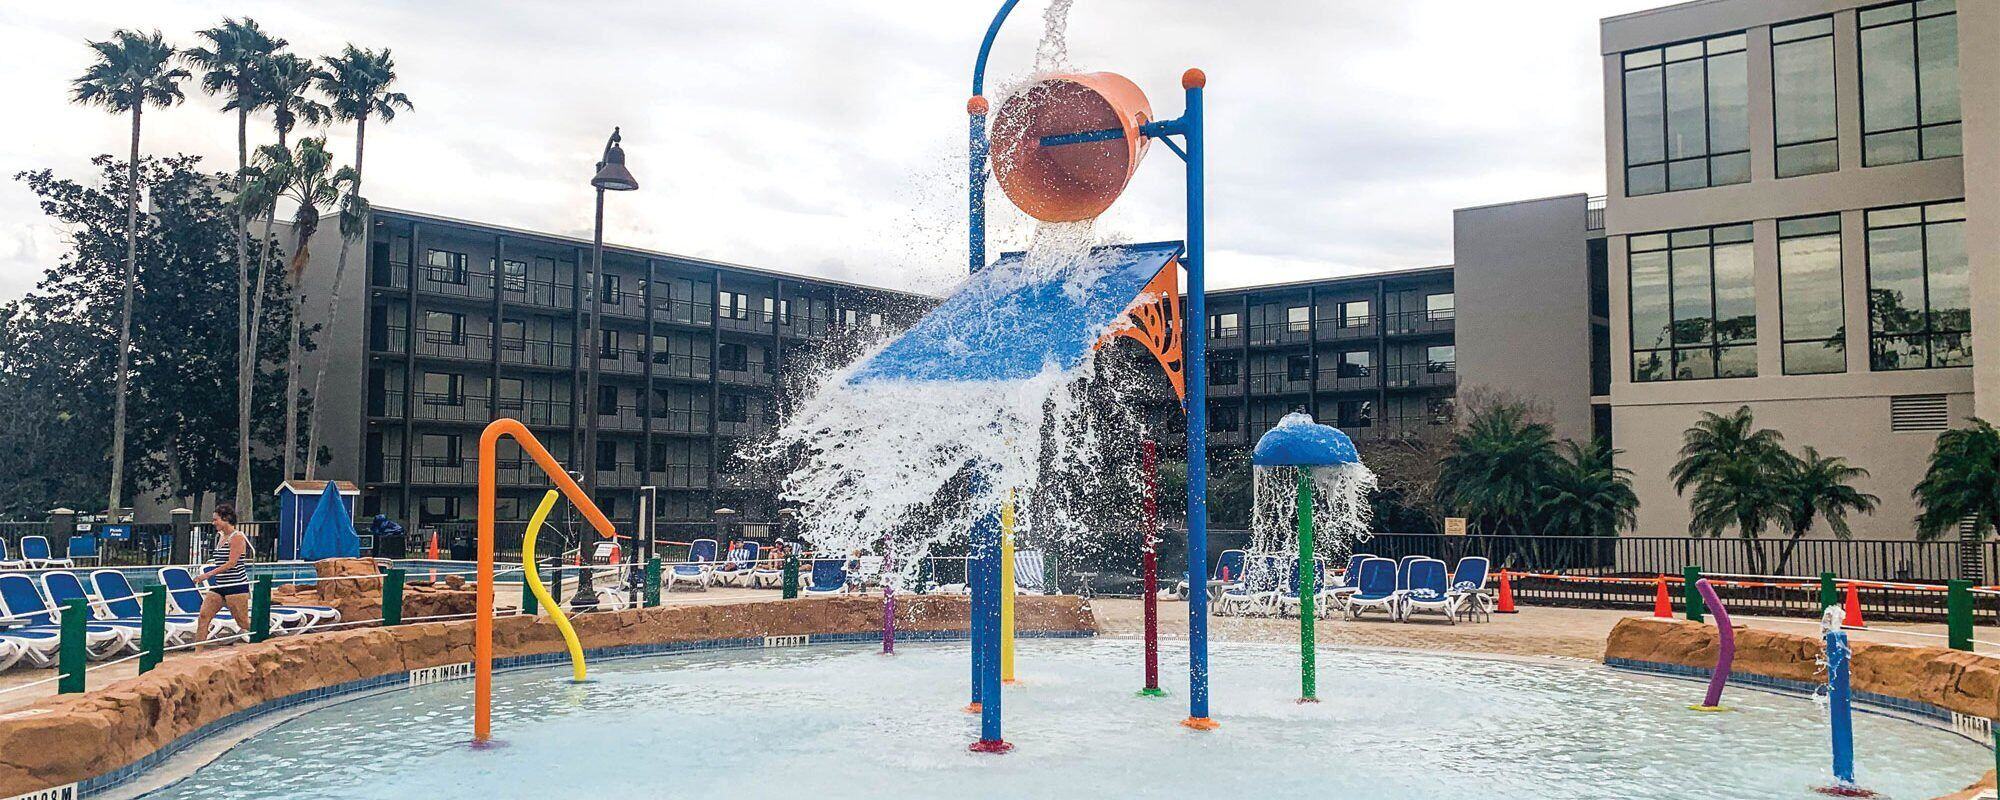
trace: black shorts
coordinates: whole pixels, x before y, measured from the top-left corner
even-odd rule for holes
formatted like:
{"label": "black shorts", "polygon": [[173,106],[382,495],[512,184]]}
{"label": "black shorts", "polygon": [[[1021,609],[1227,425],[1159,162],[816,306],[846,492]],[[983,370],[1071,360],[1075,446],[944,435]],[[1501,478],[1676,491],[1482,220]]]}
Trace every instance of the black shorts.
{"label": "black shorts", "polygon": [[238,584],[215,586],[211,586],[208,591],[224,597],[246,594],[250,591],[249,584]]}

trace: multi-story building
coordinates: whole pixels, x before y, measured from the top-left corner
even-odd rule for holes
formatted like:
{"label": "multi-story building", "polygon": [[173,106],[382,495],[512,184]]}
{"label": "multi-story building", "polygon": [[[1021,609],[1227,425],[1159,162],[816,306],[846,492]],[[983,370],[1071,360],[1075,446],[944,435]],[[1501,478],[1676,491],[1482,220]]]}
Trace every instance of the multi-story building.
{"label": "multi-story building", "polygon": [[1910,496],[1938,432],[1973,415],[2000,419],[2000,53],[2000,3],[1977,0],[1701,0],[1603,20],[1601,30],[1609,191],[1604,216],[1608,237],[1611,382],[1592,393],[1605,406],[1639,494],[1641,532],[1684,532],[1690,512],[1667,478],[1683,432],[1705,412],[1728,412],[1744,404],[1791,445],[1843,456],[1872,473],[1860,485],[1882,499],[1878,513],[1853,520],[1858,536],[1908,537],[1915,508]]}
{"label": "multi-story building", "polygon": [[[492,418],[517,417],[580,479],[613,519],[631,519],[639,486],[656,486],[658,519],[708,523],[717,508],[728,507],[740,522],[769,521],[777,509],[772,475],[752,474],[733,455],[737,444],[770,430],[801,378],[829,360],[849,358],[858,342],[919,317],[932,298],[635,248],[606,246],[602,279],[594,274],[590,241],[377,207],[342,292],[345,320],[321,337],[319,357],[331,359],[322,440],[333,459],[326,474],[360,477],[363,510],[421,523],[473,518],[479,431]],[[548,481],[512,442],[503,442],[499,458],[501,519],[525,519]],[[318,246],[306,286],[308,310],[331,285],[331,243]]]}

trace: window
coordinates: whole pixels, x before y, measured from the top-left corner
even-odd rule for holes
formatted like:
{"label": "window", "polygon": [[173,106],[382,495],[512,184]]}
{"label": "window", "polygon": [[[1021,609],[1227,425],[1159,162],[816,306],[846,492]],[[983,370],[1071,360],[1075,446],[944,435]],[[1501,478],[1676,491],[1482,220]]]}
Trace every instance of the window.
{"label": "window", "polygon": [[748,347],[738,343],[722,343],[718,350],[719,368],[723,370],[738,371],[744,371],[748,369],[747,363]]}
{"label": "window", "polygon": [[457,520],[459,516],[459,498],[452,496],[433,496],[422,497],[420,508],[423,522]]}
{"label": "window", "polygon": [[1360,350],[1342,352],[1337,367],[1337,375],[1341,378],[1353,378],[1366,377],[1372,374],[1372,367],[1373,355],[1372,351]]}
{"label": "window", "polygon": [[1964,206],[1963,201],[1867,211],[1866,217],[1871,336],[1871,364],[1878,370],[1968,366],[1972,365],[1969,272],[1964,236]]}
{"label": "window", "polygon": [[621,289],[621,276],[614,274],[605,273],[598,282],[599,295],[602,303],[611,304],[617,304],[621,302],[623,295]]}
{"label": "window", "polygon": [[1450,372],[1455,370],[1455,345],[1432,345],[1427,348],[1426,356],[1427,370],[1433,373]]}
{"label": "window", "polygon": [[846,326],[853,327],[858,324],[858,310],[849,308],[847,309],[840,309],[840,315],[841,323]]}
{"label": "window", "polygon": [[1373,401],[1339,401],[1336,407],[1336,427],[1350,429],[1371,427],[1373,422]]}
{"label": "window", "polygon": [[1233,405],[1212,406],[1208,421],[1208,430],[1212,432],[1234,432],[1241,427],[1238,407]]}
{"label": "window", "polygon": [[1310,308],[1306,306],[1295,306],[1287,308],[1286,315],[1286,331],[1293,333],[1310,333],[1311,329],[1310,316]]}
{"label": "window", "polygon": [[1208,377],[1208,384],[1212,386],[1223,385],[1232,385],[1238,383],[1240,379],[1239,369],[1237,360],[1233,358],[1226,358],[1213,361],[1210,365]]}
{"label": "window", "polygon": [[1345,328],[1363,327],[1371,324],[1370,302],[1366,300],[1356,300],[1341,303],[1338,307],[1338,322],[1340,327]]}
{"label": "window", "polygon": [[521,320],[503,320],[501,327],[501,345],[504,350],[515,351],[522,351],[526,350],[525,322]]}
{"label": "window", "polygon": [[1227,338],[1234,337],[1240,334],[1240,317],[1238,313],[1230,312],[1210,315],[1209,324],[1210,338]]}
{"label": "window", "polygon": [[1425,313],[1428,320],[1447,320],[1455,317],[1455,293],[1436,293],[1425,296]]}
{"label": "window", "polygon": [[460,406],[464,405],[463,376],[453,373],[425,372],[423,376],[422,393],[424,402],[429,405]]}
{"label": "window", "polygon": [[872,312],[868,314],[868,323],[870,328],[879,328],[883,327],[884,319],[881,313]]}
{"label": "window", "polygon": [[619,468],[617,443],[612,441],[599,441],[597,445],[596,460],[596,469],[603,471],[609,470],[614,471]]}
{"label": "window", "polygon": [[503,288],[510,292],[525,292],[527,287],[527,265],[524,261],[512,260],[501,260],[499,268]]}
{"label": "window", "polygon": [[1789,375],[1836,373],[1846,372],[1845,333],[1840,220],[1838,214],[1817,217],[1783,220],[1778,222],[1779,287],[1783,372]]}
{"label": "window", "polygon": [[1286,363],[1286,380],[1290,382],[1301,382],[1311,380],[1312,366],[1312,358],[1308,355],[1294,355],[1288,357]]}
{"label": "window", "polygon": [[615,416],[619,414],[619,394],[616,386],[600,385],[598,389],[598,394],[596,410],[600,416]]}
{"label": "window", "polygon": [[620,352],[619,331],[610,329],[600,329],[599,358],[616,360],[621,357]]}
{"label": "window", "polygon": [[464,317],[462,313],[428,310],[424,312],[424,342],[432,344],[461,345],[465,344],[464,331]]}
{"label": "window", "polygon": [[1861,10],[1859,16],[1864,166],[1874,166],[1961,155],[1957,33],[1954,0],[1915,0]]}
{"label": "window", "polygon": [[723,291],[718,294],[719,306],[719,315],[723,318],[729,319],[746,320],[750,319],[750,299],[747,294]]}
{"label": "window", "polygon": [[419,455],[421,465],[437,467],[458,467],[463,465],[460,434],[421,434]]}
{"label": "window", "polygon": [[763,314],[762,321],[771,322],[775,321],[781,324],[790,324],[790,316],[789,301],[772,298],[763,298]]}
{"label": "window", "polygon": [[1833,25],[1830,16],[1773,27],[1771,32],[1776,163],[1776,176],[1780,178],[1834,171],[1838,169],[1838,132],[1836,114]]}
{"label": "window", "polygon": [[495,399],[498,408],[518,411],[524,407],[525,385],[523,380],[515,378],[500,378]]}
{"label": "window", "polygon": [[747,421],[747,407],[745,395],[731,393],[718,395],[718,408],[717,417],[719,421],[740,423]]}
{"label": "window", "polygon": [[425,277],[430,280],[436,282],[463,285],[467,283],[467,256],[463,253],[431,249],[426,252]]}
{"label": "window", "polygon": [[1738,33],[1624,54],[1626,195],[1633,196],[1748,182],[1749,166],[1747,65],[1744,34]]}
{"label": "window", "polygon": [[1756,376],[1755,311],[1752,265],[1751,225],[1736,225],[1633,236],[1629,238],[1630,300],[1633,381],[1639,382]]}

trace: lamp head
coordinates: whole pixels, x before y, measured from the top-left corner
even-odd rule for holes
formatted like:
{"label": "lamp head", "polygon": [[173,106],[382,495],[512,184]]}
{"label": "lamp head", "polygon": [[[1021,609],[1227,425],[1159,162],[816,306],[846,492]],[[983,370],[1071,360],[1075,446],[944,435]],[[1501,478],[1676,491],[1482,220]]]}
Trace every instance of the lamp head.
{"label": "lamp head", "polygon": [[625,165],[625,155],[621,145],[621,137],[618,127],[614,131],[607,143],[601,160],[597,165],[597,171],[591,183],[596,189],[614,191],[629,191],[639,189],[639,184]]}

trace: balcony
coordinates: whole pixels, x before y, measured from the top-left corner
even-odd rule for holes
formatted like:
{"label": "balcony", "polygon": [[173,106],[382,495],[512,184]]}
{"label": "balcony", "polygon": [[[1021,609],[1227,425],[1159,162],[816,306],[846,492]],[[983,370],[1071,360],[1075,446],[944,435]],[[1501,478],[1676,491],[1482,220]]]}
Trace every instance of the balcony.
{"label": "balcony", "polygon": [[1380,387],[1380,378],[1372,367],[1353,365],[1320,370],[1317,375],[1318,387],[1321,391],[1373,391]]}
{"label": "balcony", "polygon": [[786,337],[813,339],[823,339],[831,336],[834,328],[829,320],[792,316],[780,320],[778,326],[779,332]]}
{"label": "balcony", "polygon": [[1393,389],[1400,389],[1430,387],[1448,387],[1456,385],[1455,362],[1430,362],[1422,364],[1390,365],[1387,368],[1387,387]]}
{"label": "balcony", "polygon": [[1387,335],[1394,336],[1425,335],[1453,332],[1455,324],[1455,308],[1407,312],[1388,316]]}
{"label": "balcony", "polygon": [[772,428],[769,424],[758,418],[739,420],[718,419],[715,430],[719,436],[733,438],[753,438],[761,436]]}
{"label": "balcony", "polygon": [[762,361],[750,361],[740,369],[731,369],[726,366],[716,371],[716,381],[728,385],[751,386],[771,386],[776,375],[767,370],[768,364]]}
{"label": "balcony", "polygon": [[607,468],[601,463],[596,471],[596,485],[600,488],[636,488],[643,485],[642,477],[635,464],[625,464],[621,463],[612,468]]}
{"label": "balcony", "polygon": [[1317,323],[1316,334],[1319,341],[1346,341],[1373,338],[1377,335],[1377,317],[1372,315],[1344,319],[1322,319]]}
{"label": "balcony", "polygon": [[539,400],[528,400],[502,397],[498,402],[496,409],[501,416],[512,417],[532,427],[569,427],[572,418],[569,401]]}
{"label": "balcony", "polygon": [[[569,370],[573,363],[571,343],[562,341],[514,338],[501,338],[501,360],[504,365],[538,367]],[[476,337],[483,341],[486,337]]]}
{"label": "balcony", "polygon": [[1209,442],[1217,444],[1240,445],[1247,444],[1248,440],[1247,429],[1243,425],[1219,429],[1212,426],[1208,433]]}
{"label": "balcony", "polygon": [[1281,322],[1258,324],[1249,326],[1249,345],[1254,346],[1273,346],[1308,343],[1311,339],[1311,325],[1306,323]]}
{"label": "balcony", "polygon": [[651,479],[654,485],[662,488],[676,490],[705,489],[709,488],[709,470],[707,464],[655,464],[651,472]]}
{"label": "balcony", "polygon": [[687,300],[676,300],[660,298],[655,301],[655,312],[652,318],[657,322],[704,327],[711,326],[713,318],[713,308],[710,303]]}
{"label": "balcony", "polygon": [[[485,395],[429,393],[419,392],[416,396],[417,400],[413,418],[418,421],[427,421],[482,424],[491,420],[488,399]],[[371,402],[369,410],[375,417],[402,418],[404,394],[399,390],[388,390],[381,393],[379,402]]]}
{"label": "balcony", "polygon": [[747,310],[738,310],[735,315],[721,315],[719,322],[720,329],[727,331],[735,331],[757,333],[771,333],[773,322],[770,317],[760,313],[753,313]]}
{"label": "balcony", "polygon": [[597,350],[599,355],[598,368],[600,374],[629,375],[639,376],[645,374],[646,370],[644,350],[628,348],[605,349],[601,347]]}
{"label": "balcony", "polygon": [[636,406],[621,406],[614,408],[598,408],[598,430],[603,431],[641,433],[645,427],[645,420]]}
{"label": "balcony", "polygon": [[[642,320],[646,319],[647,311],[644,294],[638,292],[621,290],[602,293],[600,309],[604,315]],[[597,298],[587,294],[583,301],[587,310]]]}
{"label": "balcony", "polygon": [[1605,230],[1605,212],[1606,196],[1594,196],[1586,198],[1585,221],[1586,230]]}
{"label": "balcony", "polygon": [[1243,337],[1244,331],[1241,325],[1221,327],[1210,329],[1207,347],[1212,350],[1219,348],[1240,348],[1243,344]]}
{"label": "balcony", "polygon": [[709,355],[675,354],[656,352],[652,356],[654,363],[654,379],[672,379],[702,381],[709,381],[712,375]]}
{"label": "balcony", "polygon": [[1223,383],[1210,382],[1207,387],[1207,396],[1213,398],[1231,398],[1242,397],[1244,393],[1242,382],[1231,377],[1231,379]]}
{"label": "balcony", "polygon": [[1252,395],[1295,394],[1312,392],[1313,383],[1308,376],[1302,375],[1295,377],[1287,372],[1251,373],[1249,390]]}
{"label": "balcony", "polygon": [[531,279],[521,276],[503,278],[503,299],[507,304],[566,310],[571,309],[576,293],[574,284],[564,281]]}
{"label": "balcony", "polygon": [[652,430],[656,435],[661,434],[707,435],[709,431],[709,415],[704,411],[654,409]]}
{"label": "balcony", "polygon": [[491,271],[468,267],[460,269],[427,265],[421,265],[416,269],[418,293],[472,300],[491,300],[494,293],[494,277]]}

